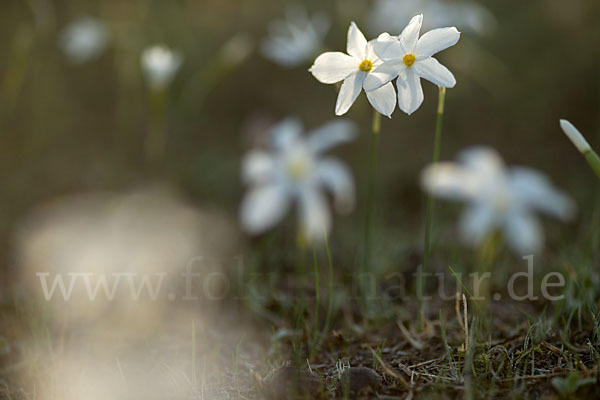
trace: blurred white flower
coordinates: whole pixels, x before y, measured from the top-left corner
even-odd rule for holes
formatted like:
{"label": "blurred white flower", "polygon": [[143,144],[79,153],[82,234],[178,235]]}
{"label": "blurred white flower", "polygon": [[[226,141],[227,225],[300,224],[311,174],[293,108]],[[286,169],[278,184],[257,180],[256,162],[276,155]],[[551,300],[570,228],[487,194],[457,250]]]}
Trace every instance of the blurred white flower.
{"label": "blurred white flower", "polygon": [[365,90],[369,91],[378,89],[387,84],[393,79],[397,77],[398,99],[398,105],[401,110],[410,115],[420,107],[424,98],[420,79],[424,78],[439,86],[448,88],[455,87],[456,81],[452,73],[431,56],[457,43],[460,37],[460,32],[454,27],[433,29],[419,38],[423,15],[418,15],[413,18],[398,37],[383,33],[378,37],[373,46],[375,52],[384,62],[369,74],[364,83]]}
{"label": "blurred white flower", "polygon": [[323,188],[333,194],[334,204],[339,212],[350,212],[354,205],[354,185],[351,173],[347,167],[337,159],[330,157],[321,157],[324,152],[338,145],[352,140],[356,134],[356,125],[346,121],[335,121],[328,123],[308,134],[306,138],[302,136],[303,127],[297,119],[288,118],[271,129],[271,151],[253,150],[246,155],[242,163],[242,176],[245,183],[252,186],[242,202],[240,213],[241,221],[245,230],[253,234],[259,234],[271,228],[284,217],[293,202],[297,202],[300,222],[300,231],[304,238],[312,242],[322,241],[331,228],[331,218]]}
{"label": "blurred white flower", "polygon": [[291,7],[286,10],[286,19],[273,21],[269,25],[269,36],[263,40],[261,48],[263,55],[280,65],[286,67],[294,67],[307,62],[323,47],[323,40],[330,26],[330,21],[328,16],[322,13],[317,13],[310,17],[305,9],[300,7]]}
{"label": "blurred white flower", "polygon": [[392,31],[399,31],[402,27],[400,21],[408,20],[412,15],[423,14],[427,16],[427,22],[423,28],[431,29],[443,26],[457,26],[461,31],[470,32],[482,35],[494,29],[496,25],[496,20],[493,14],[486,8],[477,2],[471,1],[420,0],[376,0],[369,17],[369,27],[373,32]]}
{"label": "blurred white flower", "polygon": [[[347,112],[363,89],[365,81],[371,72],[377,68],[382,62],[373,51],[374,41],[367,42],[364,36],[353,21],[348,29],[347,50],[348,55],[341,52],[327,52],[320,55],[309,70],[318,81],[328,84],[343,81],[337,100],[335,111],[336,115],[342,115]],[[371,104],[379,113],[391,117],[396,104],[396,96],[393,85],[389,83],[380,85],[377,89],[366,93],[368,99]]]}
{"label": "blurred white flower", "polygon": [[59,39],[59,45],[73,64],[81,64],[91,60],[99,56],[104,50],[108,44],[109,34],[108,30],[104,23],[97,19],[89,17],[81,17],[68,25],[62,32]]}
{"label": "blurred white flower", "polygon": [[146,48],[143,52],[141,58],[141,64],[146,80],[151,87],[157,89],[164,89],[169,85],[182,63],[182,56],[177,52],[173,51],[165,46],[160,45],[156,45]]}
{"label": "blurred white flower", "polygon": [[516,167],[507,170],[498,154],[493,150],[485,148],[471,148],[459,154],[459,163],[439,163],[427,167],[422,174],[422,182],[424,189],[433,195],[452,200],[466,201],[469,206],[463,215],[460,227],[464,240],[477,245],[496,229],[502,230],[509,245],[516,253],[529,254],[540,250],[543,242],[543,230],[532,212],[537,211],[563,219],[569,219],[574,211],[574,205],[569,197],[553,187],[550,181],[542,174],[528,168]]}
{"label": "blurred white flower", "polygon": [[247,58],[254,49],[255,43],[249,35],[244,33],[238,33],[231,38],[220,48],[220,55],[224,61],[226,61],[228,65],[237,65]]}

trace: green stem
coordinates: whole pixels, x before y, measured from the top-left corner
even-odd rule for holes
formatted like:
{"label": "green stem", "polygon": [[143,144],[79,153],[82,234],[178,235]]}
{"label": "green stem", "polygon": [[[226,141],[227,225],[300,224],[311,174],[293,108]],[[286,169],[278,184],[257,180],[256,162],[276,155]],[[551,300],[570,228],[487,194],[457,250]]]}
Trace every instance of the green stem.
{"label": "green stem", "polygon": [[149,100],[150,118],[147,137],[145,144],[145,153],[148,164],[153,165],[159,165],[163,160],[166,144],[166,89],[151,89],[149,93]]}
{"label": "green stem", "polygon": [[[369,166],[366,219],[364,240],[363,269],[362,269],[364,280],[371,269],[371,257],[373,234],[374,201],[375,195],[376,163],[380,129],[381,125],[381,114],[374,110],[372,125],[371,145]],[[368,281],[363,287],[363,291],[362,295],[365,296],[365,303],[368,296]]]}
{"label": "green stem", "polygon": [[[424,317],[424,283],[423,276],[429,265],[431,245],[431,234],[433,218],[434,202],[433,196],[429,195],[427,199],[426,218],[425,227],[424,248],[423,263],[418,275],[417,294],[420,303],[419,310],[419,326],[422,330]],[[439,87],[439,93],[437,113],[437,119],[435,131],[435,136],[433,156],[433,165],[439,161],[440,148],[441,144],[442,126],[444,112],[445,96],[446,91],[444,87]]]}
{"label": "green stem", "polygon": [[[27,72],[31,63],[34,40],[35,33],[28,27],[22,26],[15,32],[10,52],[5,62],[5,68],[0,80],[0,122],[4,123],[12,116],[27,77]],[[6,132],[3,128],[2,132]]]}
{"label": "green stem", "polygon": [[590,151],[587,151],[583,154],[591,168],[592,168],[599,178],[600,178],[600,158],[597,153],[593,150],[588,150]]}
{"label": "green stem", "polygon": [[[328,261],[329,268],[328,297],[328,305],[324,325],[321,334],[317,336],[318,318],[315,321],[315,344],[312,348],[309,359],[314,356],[315,352],[319,350],[326,336],[330,326],[333,312],[333,290],[334,286],[333,281],[334,278],[332,258],[326,232],[324,238],[325,245]],[[318,277],[316,257],[316,253],[314,253],[315,259],[315,275]],[[315,313],[318,313],[319,296],[316,300],[317,304]],[[318,283],[316,289],[318,294]]]}
{"label": "green stem", "polygon": [[[496,231],[486,237],[478,251],[475,261],[476,265],[474,271],[481,275],[492,271],[494,261],[498,253],[499,246],[501,235],[499,231]],[[478,297],[483,297],[483,300],[472,301],[476,305],[476,310],[479,314],[477,315],[484,318],[489,306],[491,293],[490,294],[491,284],[491,279],[483,279],[478,281],[480,285],[477,289],[473,286],[473,291],[477,290]]]}
{"label": "green stem", "polygon": [[314,340],[316,344],[318,342],[319,326],[320,297],[319,272],[318,266],[317,253],[315,248],[313,248],[313,259],[315,279],[315,303],[314,322],[313,326],[314,332]]}
{"label": "green stem", "polygon": [[323,331],[322,337],[325,337],[329,329],[330,324],[333,311],[333,296],[334,278],[333,265],[331,253],[330,248],[328,242],[327,236],[325,234],[325,246],[327,254],[328,260],[329,275],[328,280],[328,303],[326,316]]}
{"label": "green stem", "polygon": [[296,268],[295,272],[298,277],[303,277],[307,272],[308,264],[307,255],[308,245],[307,240],[302,230],[298,229],[295,242],[296,246],[297,255],[296,256]]}

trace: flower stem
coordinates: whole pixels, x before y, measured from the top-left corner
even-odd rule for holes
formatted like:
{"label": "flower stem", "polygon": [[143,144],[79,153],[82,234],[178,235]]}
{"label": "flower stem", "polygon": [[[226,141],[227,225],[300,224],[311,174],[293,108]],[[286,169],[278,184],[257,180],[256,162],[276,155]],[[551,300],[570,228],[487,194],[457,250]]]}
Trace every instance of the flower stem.
{"label": "flower stem", "polygon": [[314,342],[317,343],[319,334],[319,323],[320,301],[320,295],[319,274],[319,270],[318,266],[317,253],[315,248],[313,248],[313,258],[315,281],[315,305],[313,329],[314,329]]}
{"label": "flower stem", "polygon": [[166,91],[163,89],[151,89],[149,93],[149,102],[150,120],[145,145],[145,153],[146,159],[149,165],[159,165],[162,161],[164,155],[166,143]]}
{"label": "flower stem", "polygon": [[597,153],[593,150],[590,149],[583,154],[591,168],[592,168],[598,177],[600,178],[600,158]]}
{"label": "flower stem", "polygon": [[[320,335],[318,335],[318,318],[315,319],[315,333],[314,346],[313,346],[310,354],[310,358],[319,350],[328,333],[333,312],[333,302],[334,296],[333,292],[334,284],[333,280],[334,278],[332,257],[326,233],[324,236],[325,247],[327,255],[329,268],[328,287],[328,305],[324,324]],[[315,259],[315,276],[319,275],[317,271],[316,253],[314,253]],[[318,312],[319,297],[317,297],[316,302],[317,304],[315,312]],[[316,289],[318,294],[318,286],[317,284]]]}
{"label": "flower stem", "polygon": [[[477,273],[481,276],[486,273],[491,271],[498,252],[501,235],[499,231],[495,231],[494,233],[488,235],[482,243],[478,251],[475,261],[476,266],[473,272]],[[473,290],[477,295],[471,297],[474,304],[478,304],[476,310],[481,313],[477,316],[484,318],[490,302],[490,295],[491,283],[490,279],[485,279],[477,277],[478,287],[474,285]]]}
{"label": "flower stem", "polygon": [[322,333],[322,337],[324,338],[328,332],[331,321],[333,310],[333,299],[334,295],[333,291],[334,285],[333,279],[334,281],[333,265],[331,253],[327,237],[325,234],[325,246],[327,254],[328,262],[329,273],[328,282],[328,302],[327,311]]}
{"label": "flower stem", "polygon": [[[371,269],[371,256],[373,236],[373,227],[375,190],[376,168],[377,151],[381,124],[381,114],[374,110],[372,125],[371,145],[370,154],[368,182],[366,219],[364,239],[363,270],[362,268],[363,275],[362,279],[366,279],[367,275]],[[368,280],[363,286],[363,291],[362,295],[365,296],[365,305],[368,295]]]}
{"label": "flower stem", "polygon": [[[433,218],[434,200],[432,196],[428,194],[427,203],[425,228],[424,247],[423,262],[418,275],[417,290],[417,294],[420,303],[419,308],[419,328],[422,329],[424,320],[424,283],[423,279],[424,273],[429,266],[430,253],[431,247],[431,234]],[[439,92],[437,114],[437,119],[435,131],[435,137],[433,155],[433,164],[437,163],[439,159],[444,111],[445,97],[446,89],[442,87],[439,87]]]}

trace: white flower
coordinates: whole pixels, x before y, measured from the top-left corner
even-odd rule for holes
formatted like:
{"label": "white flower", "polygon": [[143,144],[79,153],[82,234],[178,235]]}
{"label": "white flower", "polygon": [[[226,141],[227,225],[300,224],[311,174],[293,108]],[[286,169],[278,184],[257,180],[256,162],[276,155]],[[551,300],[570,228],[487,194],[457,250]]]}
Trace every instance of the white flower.
{"label": "white flower", "polygon": [[253,39],[248,34],[242,33],[238,33],[229,39],[220,49],[220,55],[225,62],[229,65],[234,66],[239,64],[249,56],[253,50],[255,45]]}
{"label": "white flower", "polygon": [[581,153],[584,154],[592,149],[591,147],[584,137],[574,125],[565,119],[560,119],[560,125],[562,129],[567,136]]}
{"label": "white flower", "polygon": [[107,46],[109,33],[104,23],[100,20],[89,17],[82,17],[70,23],[62,32],[59,39],[59,45],[73,64],[81,64],[91,60],[99,56]]}
{"label": "white flower", "polygon": [[290,118],[278,123],[271,131],[271,152],[260,150],[253,150],[246,155],[242,163],[242,176],[245,183],[252,186],[242,202],[240,213],[241,221],[244,229],[253,234],[262,233],[271,228],[284,217],[293,202],[297,202],[302,236],[312,242],[322,241],[331,228],[331,218],[326,199],[321,189],[327,189],[333,196],[335,207],[341,212],[350,212],[354,205],[354,185],[351,173],[344,164],[332,157],[321,157],[324,152],[339,144],[352,140],[356,133],[356,127],[352,123],[345,121],[330,122],[310,133],[306,139],[302,135],[302,125],[298,120]]}
{"label": "white flower", "polygon": [[427,20],[422,28],[431,29],[443,26],[455,26],[462,31],[471,32],[481,35],[488,33],[496,27],[496,20],[493,14],[486,8],[480,4],[473,1],[420,0],[376,0],[368,19],[370,29],[376,32],[389,31],[399,31],[402,27],[398,22],[406,20],[417,14],[427,15]]}
{"label": "white flower", "polygon": [[291,7],[286,10],[286,18],[283,20],[278,20],[274,21],[269,24],[269,31],[270,35],[263,41],[261,48],[264,55],[268,58],[284,67],[294,67],[307,62],[323,47],[323,40],[330,26],[330,21],[327,15],[320,13],[315,14],[309,18],[306,9],[299,7]]}
{"label": "white flower", "polygon": [[[374,69],[381,65],[382,61],[378,58],[373,49],[374,41],[367,42],[364,36],[353,21],[348,29],[347,50],[348,55],[340,52],[327,52],[320,55],[309,70],[317,80],[323,83],[330,84],[344,80],[337,99],[335,114],[340,116],[346,113],[361,92],[366,79]],[[394,110],[396,103],[396,95],[392,84],[383,84],[374,90],[366,93],[368,99],[372,106],[380,113],[390,117]]]}
{"label": "white flower", "polygon": [[446,162],[432,165],[425,169],[422,175],[422,182],[424,189],[433,195],[453,200],[466,201],[469,206],[462,218],[460,229],[464,239],[474,244],[480,244],[486,236],[496,229],[502,230],[508,243],[517,253],[526,254],[539,251],[543,242],[543,231],[532,211],[537,211],[566,220],[573,215],[574,206],[569,197],[553,187],[550,181],[542,174],[527,168],[517,167],[507,170],[498,154],[494,150],[483,148],[473,148],[460,153],[458,164]]}
{"label": "white flower", "polygon": [[407,26],[397,38],[385,33],[381,34],[374,44],[375,53],[383,60],[383,64],[378,67],[366,78],[364,85],[366,91],[376,90],[387,84],[393,79],[397,77],[398,103],[400,109],[410,115],[419,108],[423,101],[423,91],[421,85],[420,78],[424,78],[439,86],[449,88],[454,87],[456,81],[452,73],[431,56],[457,43],[460,37],[460,33],[455,27],[434,29],[419,37],[423,16],[419,15],[412,18]]}
{"label": "white flower", "polygon": [[159,45],[146,48],[143,52],[141,58],[141,65],[146,78],[150,86],[157,89],[163,89],[167,87],[180,67],[183,60],[180,54],[171,50],[164,46],[157,46]]}

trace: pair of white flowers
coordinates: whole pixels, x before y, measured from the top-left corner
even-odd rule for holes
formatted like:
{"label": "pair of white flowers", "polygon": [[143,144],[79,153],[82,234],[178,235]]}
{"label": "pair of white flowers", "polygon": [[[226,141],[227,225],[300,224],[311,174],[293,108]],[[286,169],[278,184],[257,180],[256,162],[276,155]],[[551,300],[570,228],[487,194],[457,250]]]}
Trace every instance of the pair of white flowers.
{"label": "pair of white flowers", "polygon": [[[348,31],[347,54],[340,52],[328,52],[320,55],[309,70],[320,82],[330,84],[343,81],[337,100],[335,111],[338,116],[346,113],[364,89],[371,105],[381,114],[391,117],[397,103],[400,109],[410,115],[420,107],[424,98],[420,79],[424,78],[441,87],[451,88],[455,86],[456,81],[452,73],[431,56],[457,43],[460,37],[459,31],[454,27],[434,29],[419,37],[423,19],[422,14],[412,18],[399,36],[392,36],[385,32],[374,40],[368,41],[353,21]],[[391,81],[396,78],[397,96]]]}

